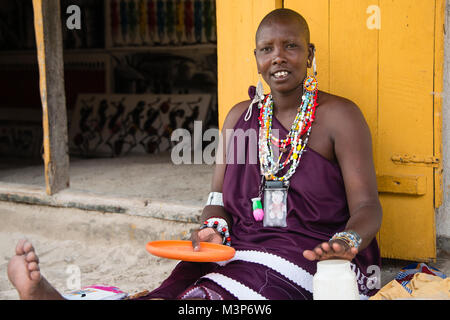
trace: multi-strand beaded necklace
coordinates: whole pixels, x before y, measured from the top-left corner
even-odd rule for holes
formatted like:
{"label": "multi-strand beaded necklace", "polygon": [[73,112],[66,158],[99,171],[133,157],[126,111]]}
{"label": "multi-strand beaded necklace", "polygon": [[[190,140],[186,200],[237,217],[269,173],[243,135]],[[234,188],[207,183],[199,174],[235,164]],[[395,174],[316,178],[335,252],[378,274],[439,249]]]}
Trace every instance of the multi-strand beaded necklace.
{"label": "multi-strand beaded necklace", "polygon": [[[315,112],[317,104],[317,80],[313,77],[307,77],[304,83],[304,93],[302,97],[302,101],[294,121],[288,134],[285,139],[279,139],[272,135],[273,101],[270,94],[265,97],[260,110],[259,120],[260,124],[259,141],[259,154],[261,174],[268,180],[273,180],[287,182],[295,172],[308,141],[311,130],[315,117]],[[279,177],[276,174],[290,164],[289,168],[283,176]],[[277,160],[275,160],[274,151],[274,146],[279,148],[280,153]],[[281,161],[283,156],[287,151],[290,145],[290,151],[284,161]],[[306,138],[302,138],[306,132]]]}

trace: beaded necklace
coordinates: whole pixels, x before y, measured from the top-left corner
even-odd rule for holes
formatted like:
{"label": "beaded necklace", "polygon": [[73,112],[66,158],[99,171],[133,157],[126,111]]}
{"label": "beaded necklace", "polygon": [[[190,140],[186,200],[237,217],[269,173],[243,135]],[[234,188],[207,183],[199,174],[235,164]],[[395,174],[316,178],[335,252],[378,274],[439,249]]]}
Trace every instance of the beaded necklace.
{"label": "beaded necklace", "polygon": [[[307,77],[304,83],[304,93],[302,97],[302,101],[290,130],[286,138],[281,140],[272,135],[272,129],[273,105],[273,100],[270,94],[265,97],[260,110],[259,123],[260,121],[259,144],[259,154],[261,174],[265,177],[266,180],[271,180],[287,182],[295,172],[308,141],[311,130],[315,117],[315,111],[317,104],[317,80],[313,77]],[[281,178],[275,175],[289,164],[291,164],[287,172]],[[280,151],[277,161],[275,160],[273,146],[278,147]],[[290,145],[290,150],[285,160],[281,161],[283,155]],[[302,138],[306,132],[306,138]]]}

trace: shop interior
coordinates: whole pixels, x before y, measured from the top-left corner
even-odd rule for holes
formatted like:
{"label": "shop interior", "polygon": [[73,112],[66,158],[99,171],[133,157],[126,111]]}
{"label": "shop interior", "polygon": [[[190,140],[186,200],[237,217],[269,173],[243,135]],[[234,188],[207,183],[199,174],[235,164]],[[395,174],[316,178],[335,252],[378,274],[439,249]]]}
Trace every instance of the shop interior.
{"label": "shop interior", "polygon": [[[124,192],[131,195],[144,196],[143,185],[131,187],[129,182],[135,180],[164,182],[165,175],[182,175],[186,168],[177,167],[171,161],[171,151],[174,146],[171,136],[174,130],[182,128],[193,134],[195,121],[201,121],[201,132],[218,127],[217,88],[217,58],[215,0],[60,0],[64,63],[64,80],[68,126],[68,147],[70,155],[70,170],[71,188],[86,189],[96,192],[119,192],[117,182],[125,183]],[[42,106],[39,85],[39,67],[37,59],[32,0],[1,0],[0,15],[0,182],[44,186]],[[195,183],[203,185],[206,180],[205,195],[209,186],[211,166],[202,164],[190,166],[200,176]],[[185,181],[186,200],[193,181]]]}

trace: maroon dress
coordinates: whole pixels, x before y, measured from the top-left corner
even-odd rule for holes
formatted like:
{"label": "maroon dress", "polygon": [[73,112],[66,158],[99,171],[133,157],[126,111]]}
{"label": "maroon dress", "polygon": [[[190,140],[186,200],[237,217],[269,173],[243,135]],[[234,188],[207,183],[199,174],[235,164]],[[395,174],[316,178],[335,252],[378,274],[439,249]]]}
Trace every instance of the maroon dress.
{"label": "maroon dress", "polygon": [[[349,218],[349,213],[343,179],[339,165],[331,162],[309,147],[306,147],[295,173],[290,180],[287,204],[287,228],[263,227],[263,222],[257,222],[253,217],[251,199],[257,196],[261,177],[257,152],[257,139],[259,128],[259,109],[254,104],[251,118],[245,122],[245,111],[241,116],[234,128],[235,143],[229,150],[223,185],[223,193],[224,207],[232,218],[231,235],[231,242],[236,251],[235,258],[222,263],[202,263],[180,262],[169,277],[160,286],[144,298],[182,299],[187,298],[226,299],[312,299],[312,278],[316,271],[316,263],[303,258],[303,251],[329,240],[334,233],[343,231]],[[380,255],[376,239],[357,255],[351,264],[356,274],[361,298],[367,298],[376,293],[375,281],[368,278],[376,276],[374,266],[380,267]],[[271,128],[280,130],[280,137],[284,137],[289,133],[274,116]],[[238,139],[244,142],[245,147],[239,146]],[[245,139],[241,139],[244,132]]]}

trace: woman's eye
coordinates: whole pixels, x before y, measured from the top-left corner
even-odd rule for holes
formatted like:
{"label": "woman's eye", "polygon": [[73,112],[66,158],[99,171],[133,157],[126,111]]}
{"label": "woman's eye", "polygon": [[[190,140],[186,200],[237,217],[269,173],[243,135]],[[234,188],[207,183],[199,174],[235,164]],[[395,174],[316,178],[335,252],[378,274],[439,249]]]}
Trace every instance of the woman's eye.
{"label": "woman's eye", "polygon": [[262,50],[260,51],[265,52],[270,52],[271,48],[269,47],[264,47],[260,49]]}
{"label": "woman's eye", "polygon": [[288,46],[286,47],[291,48],[295,48],[298,46],[294,43],[290,43],[286,45]]}

